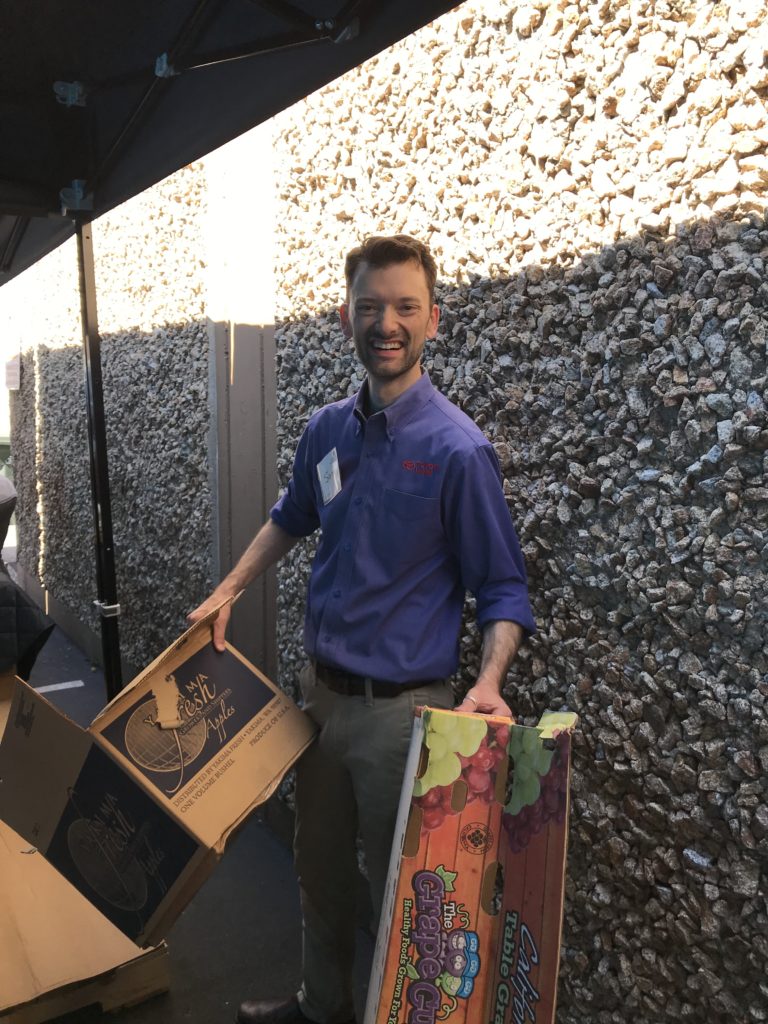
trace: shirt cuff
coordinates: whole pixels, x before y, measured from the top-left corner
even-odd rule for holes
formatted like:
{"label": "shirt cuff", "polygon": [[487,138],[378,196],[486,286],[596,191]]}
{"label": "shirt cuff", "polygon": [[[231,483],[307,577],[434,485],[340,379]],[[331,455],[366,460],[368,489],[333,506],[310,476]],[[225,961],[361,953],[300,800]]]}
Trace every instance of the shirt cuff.
{"label": "shirt cuff", "polygon": [[504,588],[505,592],[496,594],[492,592],[477,595],[477,603],[476,618],[479,628],[483,629],[490,621],[511,621],[520,625],[528,636],[535,634],[537,629],[531,610],[527,589],[523,583],[516,588],[514,593],[510,594],[508,585]]}
{"label": "shirt cuff", "polygon": [[299,538],[308,536],[316,530],[319,525],[317,521],[301,514],[289,504],[281,500],[270,510],[270,518],[282,529],[291,536]]}

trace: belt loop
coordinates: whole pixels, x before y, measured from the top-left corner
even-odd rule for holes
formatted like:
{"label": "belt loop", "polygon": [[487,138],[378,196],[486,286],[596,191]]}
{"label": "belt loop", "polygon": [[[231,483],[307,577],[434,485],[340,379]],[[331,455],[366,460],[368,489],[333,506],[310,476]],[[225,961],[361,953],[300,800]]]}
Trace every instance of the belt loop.
{"label": "belt loop", "polygon": [[364,705],[372,708],[374,702],[373,699],[373,686],[371,677],[364,677],[365,694]]}

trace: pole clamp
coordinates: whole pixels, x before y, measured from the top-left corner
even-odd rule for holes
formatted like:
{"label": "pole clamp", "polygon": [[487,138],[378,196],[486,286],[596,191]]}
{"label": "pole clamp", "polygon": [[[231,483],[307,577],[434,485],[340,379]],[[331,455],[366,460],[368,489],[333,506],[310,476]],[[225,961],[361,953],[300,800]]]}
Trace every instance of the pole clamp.
{"label": "pole clamp", "polygon": [[170,61],[168,53],[164,52],[156,58],[154,73],[156,77],[166,79],[178,76],[179,73]]}
{"label": "pole clamp", "polygon": [[93,194],[86,191],[87,182],[83,179],[76,179],[71,182],[70,186],[64,188],[59,192],[61,204],[62,214],[64,217],[71,211],[89,211],[93,210]]}
{"label": "pole clamp", "polygon": [[100,614],[103,618],[108,618],[119,617],[121,610],[119,604],[108,604],[99,600],[95,600],[93,604],[98,610]]}
{"label": "pole clamp", "polygon": [[82,107],[86,106],[88,93],[85,85],[81,82],[75,81],[71,82],[61,81],[55,81],[53,84],[53,89],[55,96],[57,102],[67,107],[77,106]]}

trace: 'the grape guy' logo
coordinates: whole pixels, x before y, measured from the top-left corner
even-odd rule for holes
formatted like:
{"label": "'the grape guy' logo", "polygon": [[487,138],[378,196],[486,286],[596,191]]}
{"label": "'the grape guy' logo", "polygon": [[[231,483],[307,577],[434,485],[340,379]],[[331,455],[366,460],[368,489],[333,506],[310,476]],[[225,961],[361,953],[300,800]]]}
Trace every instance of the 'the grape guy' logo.
{"label": "'the grape guy' logo", "polygon": [[479,941],[476,932],[453,926],[454,918],[468,924],[470,920],[463,907],[446,898],[447,883],[452,888],[455,875],[440,866],[436,871],[424,870],[417,872],[412,878],[415,918],[412,922],[408,906],[409,929],[404,941],[413,948],[413,959],[405,958],[402,971],[410,980],[406,998],[410,1006],[407,1018],[408,1024],[432,1024],[439,1019],[443,1019],[458,1006],[458,999],[470,997],[474,987],[474,980],[480,970]]}

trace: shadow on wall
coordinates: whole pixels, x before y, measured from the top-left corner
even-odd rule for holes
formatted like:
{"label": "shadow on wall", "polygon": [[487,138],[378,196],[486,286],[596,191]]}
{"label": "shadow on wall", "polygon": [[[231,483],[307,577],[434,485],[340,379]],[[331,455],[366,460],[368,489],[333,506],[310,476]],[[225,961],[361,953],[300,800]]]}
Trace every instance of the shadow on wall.
{"label": "shadow on wall", "polygon": [[[516,713],[530,724],[544,709],[566,707],[579,712],[560,1020],[617,1021],[701,1021],[764,1020],[768,940],[765,866],[768,861],[768,657],[764,648],[768,627],[768,437],[766,376],[768,215],[742,221],[706,221],[680,227],[672,240],[649,234],[619,242],[555,270],[533,266],[512,277],[441,286],[442,325],[424,360],[436,386],[473,417],[494,443],[504,472],[506,497],[525,550],[538,631],[509,675],[507,694]],[[283,325],[278,334],[281,476],[285,483],[296,441],[311,411],[358,388],[361,378],[355,359],[330,313]],[[280,573],[279,614],[283,683],[289,687],[303,658],[299,646],[310,545],[304,545]],[[458,687],[468,685],[479,664],[479,637],[469,626],[462,637],[463,667]]]}
{"label": "shadow on wall", "polygon": [[[146,664],[185,628],[184,614],[209,590],[212,573],[211,530],[212,505],[208,452],[209,403],[207,322],[170,325],[147,334],[105,335],[102,340],[105,411],[120,617],[121,649],[126,660],[135,667]],[[98,631],[99,625],[91,602],[96,598],[94,540],[82,348],[77,346],[55,349],[40,346],[22,355],[22,386],[12,406],[13,455],[18,493],[19,563],[83,623]]]}

